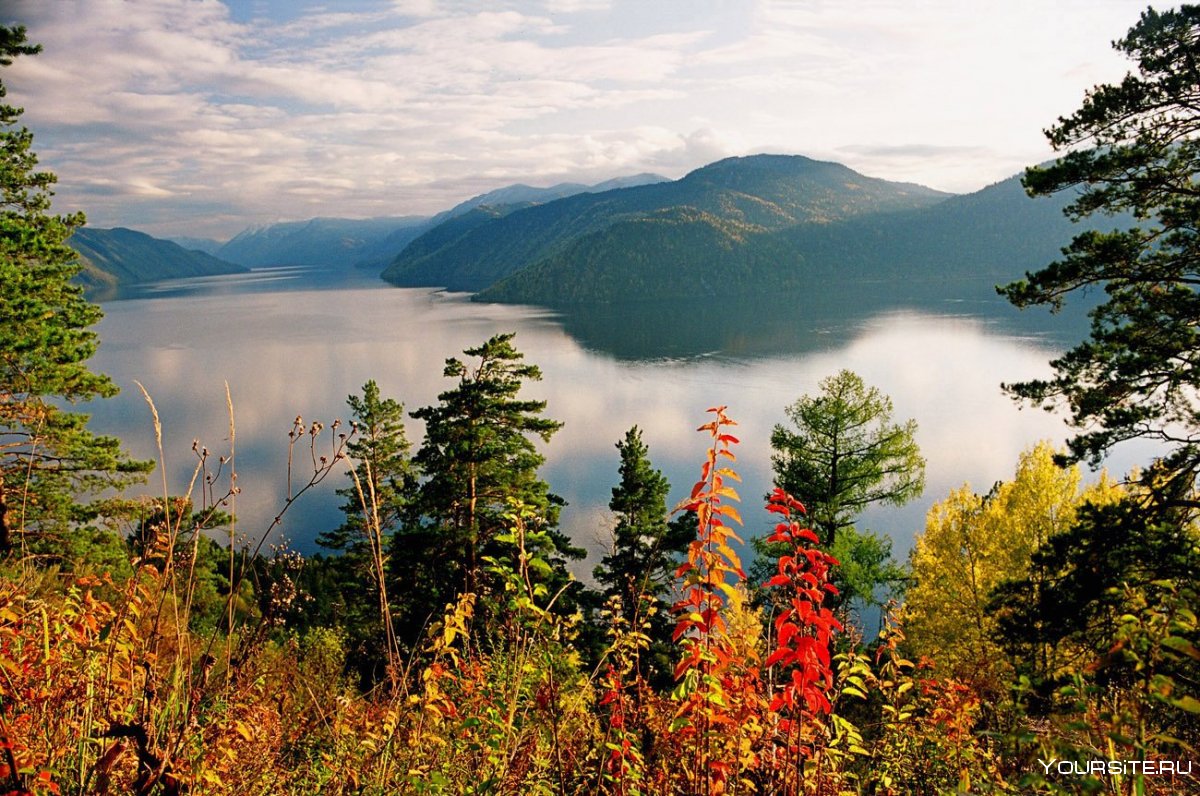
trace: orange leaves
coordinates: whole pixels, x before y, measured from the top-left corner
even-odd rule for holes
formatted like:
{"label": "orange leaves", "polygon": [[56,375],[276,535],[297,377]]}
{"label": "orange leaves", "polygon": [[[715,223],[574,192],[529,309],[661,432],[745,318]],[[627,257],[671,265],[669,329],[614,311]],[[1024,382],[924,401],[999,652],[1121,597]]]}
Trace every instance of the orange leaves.
{"label": "orange leaves", "polygon": [[722,406],[711,409],[716,419],[699,427],[712,437],[699,480],[681,508],[695,512],[698,533],[677,573],[682,594],[674,609],[677,618],[674,637],[683,652],[674,672],[678,685],[672,697],[679,703],[667,737],[677,745],[682,792],[716,794],[742,791],[750,783],[759,781],[773,754],[771,749],[777,725],[768,714],[767,689],[761,676],[762,622],[758,609],[750,607],[741,560],[735,546],[743,543],[733,528],[742,523],[735,484],[742,480],[729,465],[737,459],[731,448],[739,440],[725,430],[734,424]]}
{"label": "orange leaves", "polygon": [[676,576],[684,579],[682,599],[673,608],[679,616],[674,633],[674,639],[693,638],[708,646],[712,636],[725,630],[719,613],[731,588],[728,580],[731,575],[736,583],[744,581],[745,576],[739,557],[729,544],[742,541],[727,523],[742,524],[740,512],[726,501],[740,501],[739,494],[725,482],[741,480],[731,468],[715,466],[718,459],[723,458],[733,461],[735,457],[728,447],[738,442],[737,438],[723,431],[724,427],[737,424],[725,415],[725,406],[709,409],[717,417],[697,430],[709,432],[713,441],[702,468],[701,478],[693,487],[690,500],[681,507],[696,512],[698,528],[697,537],[689,547],[686,561],[676,570]]}

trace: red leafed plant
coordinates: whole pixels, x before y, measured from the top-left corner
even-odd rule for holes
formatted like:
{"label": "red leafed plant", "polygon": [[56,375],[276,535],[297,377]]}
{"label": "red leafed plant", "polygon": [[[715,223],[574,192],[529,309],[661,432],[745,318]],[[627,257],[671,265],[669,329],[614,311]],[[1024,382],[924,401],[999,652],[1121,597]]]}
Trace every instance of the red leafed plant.
{"label": "red leafed plant", "polygon": [[[730,574],[739,582],[746,580],[739,558],[728,542],[743,542],[725,520],[741,523],[739,512],[727,502],[740,500],[736,490],[726,484],[727,480],[741,481],[729,464],[737,459],[729,447],[739,440],[724,431],[723,427],[737,424],[724,414],[725,406],[708,409],[717,417],[697,430],[710,432],[713,441],[702,469],[701,479],[694,485],[690,499],[679,508],[697,513],[698,537],[690,543],[686,561],[677,568],[676,577],[683,579],[683,598],[673,606],[679,617],[673,637],[677,642],[683,639],[688,652],[674,670],[677,679],[701,662],[713,639],[723,634],[727,628],[720,612],[734,587],[727,581]],[[698,643],[687,643],[688,638]]]}
{"label": "red leafed plant", "polygon": [[781,589],[783,609],[774,620],[775,648],[764,662],[766,667],[777,666],[783,674],[780,686],[771,699],[770,710],[780,715],[779,729],[785,740],[787,759],[794,764],[797,776],[802,775],[803,760],[812,756],[822,727],[822,721],[833,709],[828,696],[835,683],[830,651],[834,634],[844,629],[829,607],[824,606],[825,598],[838,592],[830,580],[831,568],[839,563],[834,557],[816,547],[818,540],[816,534],[793,519],[793,513],[805,513],[804,506],[783,489],[775,488],[768,499],[767,510],[782,516],[768,542],[791,544],[791,550],[778,557],[777,573],[764,586]]}
{"label": "red leafed plant", "polygon": [[674,672],[679,684],[672,697],[680,703],[669,731],[684,754],[693,758],[687,772],[686,792],[701,794],[730,793],[743,773],[757,765],[756,747],[762,734],[759,718],[765,709],[756,652],[739,628],[731,628],[727,618],[744,614],[746,602],[745,574],[731,542],[743,542],[728,523],[742,523],[738,512],[730,502],[740,499],[728,482],[741,480],[729,465],[737,459],[730,448],[739,440],[724,430],[735,423],[725,415],[725,406],[709,410],[716,418],[698,429],[710,433],[712,440],[700,479],[679,509],[696,513],[697,537],[689,546],[685,562],[677,569],[683,595],[673,609],[678,618],[673,637],[684,653]]}

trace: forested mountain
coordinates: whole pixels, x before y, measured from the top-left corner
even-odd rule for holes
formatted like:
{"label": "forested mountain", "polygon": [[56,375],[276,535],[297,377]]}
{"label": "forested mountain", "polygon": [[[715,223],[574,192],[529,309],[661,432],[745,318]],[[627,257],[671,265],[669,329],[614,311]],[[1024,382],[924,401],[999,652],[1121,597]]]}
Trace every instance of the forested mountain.
{"label": "forested mountain", "polygon": [[[623,231],[635,238],[648,235],[669,248],[696,254],[695,242],[715,243],[731,251],[742,238],[802,224],[825,224],[861,215],[927,206],[941,201],[949,195],[913,184],[895,183],[863,176],[840,164],[817,161],[801,156],[761,155],[723,160],[697,170],[676,181],[578,195],[506,213],[463,234],[440,237],[437,246],[420,237],[384,271],[383,278],[400,285],[440,285],[455,290],[480,291],[533,264],[574,251],[577,257],[587,241],[598,243],[623,257],[643,258],[642,252],[630,252],[623,242]],[[654,230],[645,225],[657,223],[668,224],[668,230]]]}
{"label": "forested mountain", "polygon": [[891,280],[907,289],[969,281],[976,293],[990,293],[991,286],[1053,259],[1072,236],[1072,224],[1061,214],[1068,196],[1034,200],[1027,197],[1017,176],[968,195],[951,197],[930,206],[854,216],[824,223],[798,223],[772,230],[734,222],[714,214],[679,210],[620,221],[553,251],[478,293],[478,300],[555,305],[764,293],[803,290],[830,279],[852,277],[856,280]]}
{"label": "forested mountain", "polygon": [[1022,187],[1018,175],[967,195],[953,197],[936,206],[887,216],[857,219],[823,228],[797,227],[774,236],[797,254],[796,265],[814,273],[837,273],[881,279],[933,279],[985,277],[998,280],[1011,280],[1027,269],[1038,268],[1056,257],[1078,228],[1061,213],[1074,194],[1068,191],[1054,197],[1031,199]]}
{"label": "forested mountain", "polygon": [[544,188],[533,187],[523,184],[515,184],[478,195],[434,216],[429,222],[432,227],[481,207],[514,206],[527,206],[544,203],[584,193],[598,193],[623,188],[666,182],[667,178],[651,173],[642,173],[636,175],[615,178],[593,185],[578,183],[562,183]]}
{"label": "forested mountain", "polygon": [[[505,212],[578,194],[663,181],[663,177],[651,174],[639,174],[615,179],[591,186],[579,183],[564,183],[544,188],[516,184],[478,195],[432,217],[413,216],[364,219],[320,218],[263,225],[247,229],[211,252],[222,259],[250,267],[297,265],[374,268],[383,269],[414,239],[433,228],[484,207],[495,208],[503,207]],[[202,241],[196,248],[208,251]]]}
{"label": "forested mountain", "polygon": [[420,216],[362,219],[316,218],[303,221],[278,223],[247,229],[223,245],[216,255],[237,264],[253,267],[288,265],[350,266],[362,261],[380,257],[382,252],[393,246],[392,252],[398,251],[422,229],[427,219]]}
{"label": "forested mountain", "polygon": [[81,255],[83,268],[75,280],[89,287],[110,287],[115,285],[174,278],[204,276],[243,272],[245,268],[196,250],[186,249],[174,242],[155,238],[140,232],[124,228],[104,229],[84,227],[75,230],[68,244]]}

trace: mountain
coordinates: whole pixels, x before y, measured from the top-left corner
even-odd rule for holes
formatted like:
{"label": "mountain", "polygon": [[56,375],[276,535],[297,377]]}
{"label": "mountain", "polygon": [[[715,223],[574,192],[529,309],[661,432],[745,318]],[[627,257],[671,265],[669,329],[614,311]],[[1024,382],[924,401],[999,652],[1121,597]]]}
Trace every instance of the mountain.
{"label": "mountain", "polygon": [[179,236],[166,239],[179,245],[186,249],[198,251],[215,256],[223,244],[222,242],[214,239],[184,236]]}
{"label": "mountain", "polygon": [[[994,284],[1009,282],[1054,260],[1079,229],[1061,211],[1073,197],[1067,193],[1048,198],[1030,199],[1015,176],[968,195],[950,197],[928,206],[883,213],[861,214],[826,223],[800,223],[774,230],[732,226],[728,219],[708,214],[675,212],[619,221],[600,231],[585,235],[476,293],[475,300],[563,306],[612,302],[811,292],[814,286],[834,280],[853,280],[857,283],[887,281],[895,292],[914,298],[945,294],[949,283],[960,298],[994,300]],[[1130,219],[1113,219],[1100,226],[1115,227]]]}
{"label": "mountain", "polygon": [[315,218],[304,221],[278,223],[247,229],[220,247],[216,254],[221,258],[241,265],[253,267],[285,265],[346,266],[380,257],[389,239],[399,241],[392,254],[404,247],[403,233],[411,230],[414,237],[427,221],[426,217],[398,217],[365,219]]}
{"label": "mountain", "polygon": [[[506,207],[504,212],[577,194],[662,181],[666,178],[651,174],[640,174],[616,179],[594,186],[576,183],[565,183],[545,188],[515,184],[473,197],[431,218],[416,216],[358,219],[321,217],[303,221],[275,223],[250,228],[209,252],[228,261],[251,267],[283,265],[302,265],[332,267],[350,266],[382,270],[417,237],[444,223],[482,207]],[[186,239],[204,251],[209,251],[202,239]]]}
{"label": "mountain", "polygon": [[[579,256],[591,244],[623,257],[641,256],[619,242],[627,231],[635,238],[650,236],[659,245],[683,255],[701,240],[732,252],[744,238],[803,224],[827,224],[858,216],[927,206],[944,200],[950,195],[916,185],[869,178],[839,164],[814,160],[800,156],[761,155],[723,160],[690,173],[679,180],[580,194],[502,214],[458,236],[439,233],[436,227],[412,242],[383,273],[383,279],[406,286],[443,286],[453,290],[480,291],[540,262]],[[438,246],[428,239],[437,236]]]}
{"label": "mountain", "polygon": [[480,207],[515,206],[530,206],[585,193],[599,193],[615,189],[667,182],[667,178],[650,173],[615,178],[593,185],[577,183],[562,183],[544,188],[533,187],[523,184],[516,184],[478,195],[434,216],[430,221],[431,228]]}
{"label": "mountain", "polygon": [[75,280],[90,288],[105,287],[138,282],[244,272],[245,268],[198,251],[187,249],[171,241],[154,238],[146,234],[125,228],[101,229],[83,227],[75,230],[68,243],[80,255],[83,269]]}

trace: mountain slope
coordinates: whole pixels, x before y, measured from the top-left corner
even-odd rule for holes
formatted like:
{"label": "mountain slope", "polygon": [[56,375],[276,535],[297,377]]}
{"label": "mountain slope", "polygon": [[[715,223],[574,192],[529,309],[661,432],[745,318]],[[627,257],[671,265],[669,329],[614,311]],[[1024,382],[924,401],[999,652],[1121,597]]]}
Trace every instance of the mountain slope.
{"label": "mountain slope", "polygon": [[217,256],[238,264],[253,267],[284,265],[343,266],[352,265],[362,260],[380,256],[379,246],[395,234],[410,230],[414,236],[427,220],[424,216],[362,219],[316,218],[304,221],[279,223],[248,229],[224,244],[217,252]]}
{"label": "mountain slope", "polygon": [[[858,216],[823,224],[801,224],[770,231],[745,226],[731,233],[719,218],[698,217],[692,222],[727,232],[722,238],[703,238],[683,224],[663,224],[652,235],[628,222],[615,224],[602,233],[585,236],[476,294],[476,300],[563,306],[636,300],[762,295],[808,290],[833,280],[887,281],[911,293],[945,292],[947,282],[957,282],[960,297],[992,298],[994,284],[1010,281],[1055,259],[1079,228],[1061,214],[1070,196],[1029,199],[1017,176],[968,195],[952,197],[929,207]],[[641,226],[667,220],[651,216],[641,220]]]}
{"label": "mountain slope", "polygon": [[615,178],[595,185],[576,183],[562,183],[544,188],[533,187],[523,184],[515,184],[478,195],[434,216],[430,221],[431,228],[481,207],[514,206],[530,206],[585,193],[601,193],[609,190],[668,182],[667,178],[650,173]]}
{"label": "mountain slope", "polygon": [[245,268],[198,251],[186,249],[171,241],[154,238],[146,234],[125,228],[101,229],[83,227],[75,230],[68,243],[80,255],[83,269],[75,280],[89,287],[111,286],[138,282],[244,272]]}
{"label": "mountain slope", "polygon": [[1031,199],[1024,191],[1018,175],[967,195],[954,197],[935,207],[870,219],[858,219],[823,229],[795,229],[778,234],[788,247],[802,253],[814,270],[880,278],[944,278],[951,275],[985,277],[999,280],[1016,279],[1027,269],[1038,268],[1056,257],[1079,229],[1061,213],[1072,197],[1066,194],[1048,198]]}
{"label": "mountain slope", "polygon": [[578,195],[508,213],[436,247],[418,238],[383,272],[384,279],[403,286],[436,285],[455,290],[480,291],[539,261],[562,254],[570,245],[620,222],[669,211],[689,209],[699,214],[675,215],[675,229],[686,223],[710,224],[714,217],[751,231],[766,232],[801,224],[822,224],[862,215],[937,204],[949,195],[916,185],[893,183],[863,176],[840,164],[817,161],[800,156],[760,155],[723,160],[694,171],[677,181]]}
{"label": "mountain slope", "polygon": [[[559,251],[476,294],[479,301],[538,303],[557,306],[628,301],[664,301],[722,294],[739,294],[749,290],[790,291],[799,287],[793,273],[773,267],[780,259],[790,256],[786,247],[766,236],[759,245],[745,245],[758,228],[687,206],[620,220],[603,229],[578,238]],[[763,274],[772,274],[770,283],[763,282]]]}
{"label": "mountain slope", "polygon": [[183,236],[177,236],[166,239],[181,246],[186,249],[199,251],[214,256],[224,243],[217,240],[206,238]]}

